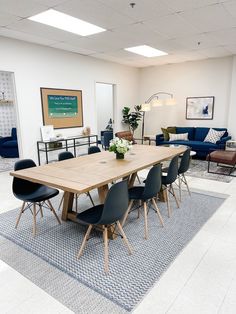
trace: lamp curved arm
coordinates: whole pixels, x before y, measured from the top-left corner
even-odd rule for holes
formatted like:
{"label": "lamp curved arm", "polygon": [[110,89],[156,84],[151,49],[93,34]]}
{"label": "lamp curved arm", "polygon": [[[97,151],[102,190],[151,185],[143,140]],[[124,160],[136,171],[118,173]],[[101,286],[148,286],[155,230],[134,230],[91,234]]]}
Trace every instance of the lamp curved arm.
{"label": "lamp curved arm", "polygon": [[163,94],[168,95],[172,98],[173,98],[173,94],[165,92],[158,92],[154,94],[148,98],[145,102],[145,103],[149,103],[152,99],[157,98],[158,98],[158,95]]}

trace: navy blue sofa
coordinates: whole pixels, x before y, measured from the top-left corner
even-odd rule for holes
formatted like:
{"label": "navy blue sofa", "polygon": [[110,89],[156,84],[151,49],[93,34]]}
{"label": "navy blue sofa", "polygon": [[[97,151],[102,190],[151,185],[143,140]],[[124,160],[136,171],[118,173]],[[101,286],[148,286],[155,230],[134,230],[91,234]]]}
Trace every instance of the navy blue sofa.
{"label": "navy blue sofa", "polygon": [[176,133],[179,134],[184,133],[188,133],[188,141],[179,140],[177,141],[164,141],[164,136],[165,135],[161,134],[156,135],[156,145],[176,144],[181,145],[186,145],[192,148],[192,150],[196,151],[196,156],[200,158],[205,158],[208,154],[211,150],[224,149],[226,141],[230,140],[231,138],[232,137],[228,135],[228,132],[226,128],[212,128],[215,130],[221,131],[225,131],[224,135],[221,138],[216,144],[211,143],[207,142],[203,142],[210,128],[204,127],[176,127]]}
{"label": "navy blue sofa", "polygon": [[5,158],[15,158],[19,157],[18,147],[17,138],[17,133],[16,128],[12,128],[11,134],[12,135],[8,137],[4,137],[0,138],[0,156],[1,156]]}

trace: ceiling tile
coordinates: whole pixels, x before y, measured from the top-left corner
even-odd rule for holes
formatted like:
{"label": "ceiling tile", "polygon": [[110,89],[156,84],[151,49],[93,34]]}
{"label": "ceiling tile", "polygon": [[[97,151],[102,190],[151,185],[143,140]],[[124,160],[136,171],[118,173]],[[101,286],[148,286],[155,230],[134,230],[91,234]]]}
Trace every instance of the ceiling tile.
{"label": "ceiling tile", "polygon": [[97,52],[89,50],[88,49],[84,49],[79,47],[75,47],[63,42],[59,42],[57,43],[49,45],[51,46],[51,47],[60,49],[73,52],[85,55],[89,55],[94,54]]}
{"label": "ceiling tile", "polygon": [[41,12],[47,9],[47,7],[45,6],[30,0],[0,0],[0,6],[2,14],[4,12],[25,18]]}
{"label": "ceiling tile", "polygon": [[83,39],[83,37],[72,33],[60,30],[56,28],[52,27],[36,22],[26,19],[10,24],[7,28],[16,30],[35,35],[49,39],[54,39],[54,41],[64,41],[68,40],[75,41],[73,40],[78,41]]}
{"label": "ceiling tile", "polygon": [[166,2],[168,5],[169,6],[176,11],[185,11],[194,9],[207,6],[210,5],[215,4],[219,2],[218,0],[166,0]]}
{"label": "ceiling tile", "polygon": [[227,50],[223,47],[213,47],[215,48],[210,48],[199,50],[200,53],[207,57],[211,58],[227,56],[231,55],[231,52]]}
{"label": "ceiling tile", "polygon": [[67,0],[33,0],[33,1],[46,6],[48,7],[52,7],[60,4],[66,1]]}
{"label": "ceiling tile", "polygon": [[159,33],[163,36],[168,37],[169,39],[178,37],[186,35],[199,33],[199,31],[197,27],[195,27],[189,22],[185,20],[178,14],[173,14],[166,16],[144,22],[144,25],[148,25],[150,27],[155,31]]}
{"label": "ceiling tile", "polygon": [[163,0],[157,0],[159,1],[153,0],[138,0],[134,1],[136,5],[132,8],[129,3],[133,1],[122,0],[116,1],[118,0],[98,0],[101,2],[117,11],[126,15],[132,18],[136,21],[142,21],[150,19],[153,19],[161,16],[168,15],[175,12],[169,7],[166,4],[167,1]]}
{"label": "ceiling tile", "polygon": [[193,50],[197,50],[210,47],[218,46],[219,44],[217,40],[212,36],[210,36],[204,33],[205,34],[197,34],[189,36],[177,38],[173,40],[172,39],[172,43],[180,46],[184,48],[184,49]]}
{"label": "ceiling tile", "polygon": [[6,13],[1,13],[0,11],[0,26],[6,26],[17,21],[21,19],[20,17],[16,16]]}
{"label": "ceiling tile", "polygon": [[24,41],[35,43],[43,45],[50,45],[55,43],[55,40],[51,39],[52,40],[35,35],[29,34],[15,30],[11,30],[6,28],[0,28],[0,36],[9,37],[9,38],[13,38]]}
{"label": "ceiling tile", "polygon": [[115,27],[123,25],[130,24],[135,21],[125,15],[115,11],[109,7],[98,1],[94,0],[70,0],[55,7],[55,9],[83,20],[89,22],[106,29],[111,29]]}
{"label": "ceiling tile", "polygon": [[234,17],[236,18],[236,2],[234,1],[229,1],[225,2],[222,4],[227,11]]}
{"label": "ceiling tile", "polygon": [[207,34],[208,38],[210,38],[214,40],[219,44],[217,45],[226,45],[235,43],[236,45],[236,27],[233,28],[211,32]]}
{"label": "ceiling tile", "polygon": [[197,28],[202,32],[206,32],[218,30],[231,27],[236,26],[236,19],[233,18],[223,6],[222,4],[216,4],[218,5],[213,5],[198,9],[193,10],[193,11],[181,13],[180,16]]}

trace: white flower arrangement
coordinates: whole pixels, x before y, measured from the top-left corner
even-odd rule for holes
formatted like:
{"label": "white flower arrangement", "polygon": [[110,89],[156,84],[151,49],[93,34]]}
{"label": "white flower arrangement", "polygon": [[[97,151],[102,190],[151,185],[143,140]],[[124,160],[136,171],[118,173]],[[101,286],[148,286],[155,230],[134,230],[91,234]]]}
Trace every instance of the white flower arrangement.
{"label": "white flower arrangement", "polygon": [[129,141],[124,139],[121,139],[117,137],[116,137],[110,141],[109,151],[112,152],[122,154],[124,154],[130,150],[132,146],[132,142]]}

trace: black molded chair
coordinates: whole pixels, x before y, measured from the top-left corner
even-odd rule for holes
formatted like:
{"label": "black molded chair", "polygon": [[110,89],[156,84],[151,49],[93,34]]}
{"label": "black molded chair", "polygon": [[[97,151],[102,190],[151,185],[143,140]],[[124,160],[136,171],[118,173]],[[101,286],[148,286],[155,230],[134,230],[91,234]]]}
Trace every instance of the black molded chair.
{"label": "black molded chair", "polygon": [[[71,152],[67,151],[59,153],[58,157],[58,161],[63,161],[65,160],[74,158],[74,156]],[[75,194],[76,208],[76,213],[78,210],[78,196],[79,195]],[[92,204],[94,207],[94,203],[92,198],[89,192],[86,193],[88,197],[89,197]],[[60,202],[58,209],[59,210],[60,210],[62,203],[64,199],[64,195],[63,195]]]}
{"label": "black molded chair", "polygon": [[113,185],[108,192],[104,204],[97,205],[81,213],[77,214],[77,221],[81,223],[89,225],[89,226],[82,242],[77,258],[80,258],[82,254],[87,241],[93,227],[99,225],[101,225],[103,229],[104,249],[105,271],[107,273],[109,268],[108,255],[108,232],[107,228],[114,225],[118,227],[118,230],[125,244],[127,245],[129,253],[132,254],[132,250],[130,246],[126,236],[120,223],[120,220],[124,215],[127,210],[128,204],[128,186],[127,181],[122,181]]}
{"label": "black molded chair", "polygon": [[74,156],[71,152],[67,151],[66,151],[59,153],[58,158],[59,161],[61,161],[69,159],[74,158]]}
{"label": "black molded chair", "polygon": [[173,157],[168,168],[168,171],[166,176],[162,176],[162,184],[164,188],[163,190],[166,190],[167,207],[168,211],[168,215],[170,218],[171,210],[169,198],[169,194],[173,195],[175,199],[178,209],[179,207],[179,203],[177,198],[173,187],[173,183],[176,181],[178,174],[178,160],[179,156],[178,155],[174,157]]}
{"label": "black molded chair", "polygon": [[88,154],[92,154],[101,152],[100,148],[97,146],[90,146],[88,149]]}
{"label": "black molded chair", "polygon": [[[43,208],[47,208],[50,209],[56,218],[59,224],[62,224],[56,213],[50,201],[51,198],[59,194],[59,190],[52,188],[36,183],[35,183],[22,179],[14,177],[13,182],[12,188],[14,196],[19,199],[23,201],[23,204],[15,226],[17,228],[22,215],[29,208],[33,215],[33,236],[37,235],[36,234],[36,217],[39,212],[41,213],[41,217],[43,217]],[[17,161],[14,166],[14,170],[16,171],[28,168],[37,167],[33,160],[29,159],[22,159],[24,160]],[[39,209],[38,212],[36,206],[38,205]],[[33,212],[31,209],[33,205]]]}
{"label": "black molded chair", "polygon": [[191,196],[190,190],[188,185],[187,180],[185,176],[185,173],[188,171],[190,163],[190,156],[191,148],[188,148],[183,154],[181,158],[180,167],[179,165],[178,172],[178,180],[179,192],[180,200],[181,202],[182,194],[181,196],[182,192],[181,186],[182,188],[182,184],[183,182],[186,186],[189,194]]}
{"label": "black molded chair", "polygon": [[144,213],[145,225],[145,239],[149,238],[148,237],[148,231],[147,208],[147,203],[151,200],[159,219],[162,226],[164,226],[163,220],[161,216],[159,208],[157,206],[155,199],[162,186],[161,179],[161,165],[159,164],[152,167],[149,172],[146,180],[145,181],[145,186],[135,186],[129,189],[129,195],[130,203],[127,211],[124,217],[123,216],[122,226],[123,226],[132,207],[134,200],[138,200],[142,203],[140,205],[141,207],[143,202]]}

